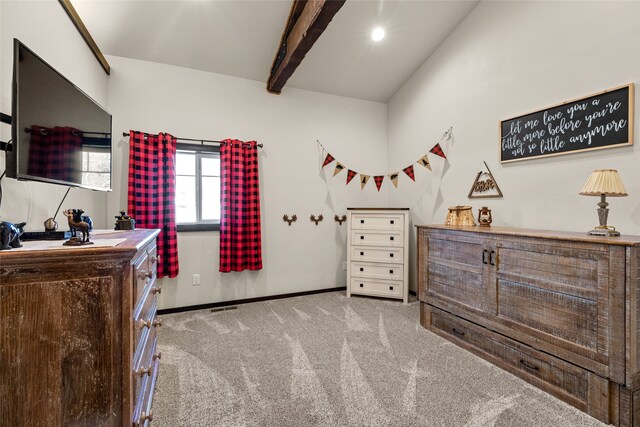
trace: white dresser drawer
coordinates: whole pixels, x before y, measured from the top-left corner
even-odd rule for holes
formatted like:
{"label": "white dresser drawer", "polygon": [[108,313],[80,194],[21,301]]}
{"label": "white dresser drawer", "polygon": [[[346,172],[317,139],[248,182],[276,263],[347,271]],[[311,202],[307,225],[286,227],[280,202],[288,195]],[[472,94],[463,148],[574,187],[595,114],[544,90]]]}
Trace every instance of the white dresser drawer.
{"label": "white dresser drawer", "polygon": [[398,230],[402,231],[404,228],[404,216],[396,214],[358,214],[354,213],[352,216],[352,229],[390,230]]}
{"label": "white dresser drawer", "polygon": [[351,278],[351,294],[362,294],[387,297],[403,297],[403,281],[384,280],[357,278]]}
{"label": "white dresser drawer", "polygon": [[403,230],[378,231],[362,230],[353,230],[351,238],[354,245],[365,246],[397,247],[404,247]]}
{"label": "white dresser drawer", "polygon": [[377,263],[355,262],[350,263],[350,269],[351,277],[380,279],[385,280],[398,280],[402,281],[404,278],[404,269],[402,264],[387,264]]}
{"label": "white dresser drawer", "polygon": [[403,248],[383,248],[377,247],[351,246],[351,261],[364,261],[375,262],[396,263],[403,264],[404,260],[403,253]]}

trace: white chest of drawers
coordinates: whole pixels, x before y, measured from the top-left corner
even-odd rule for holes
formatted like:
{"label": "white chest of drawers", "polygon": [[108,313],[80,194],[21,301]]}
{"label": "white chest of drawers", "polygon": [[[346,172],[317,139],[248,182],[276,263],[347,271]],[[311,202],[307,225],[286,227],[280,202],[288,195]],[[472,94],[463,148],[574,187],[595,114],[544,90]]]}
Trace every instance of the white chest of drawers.
{"label": "white chest of drawers", "polygon": [[349,208],[347,218],[348,231],[347,242],[347,297],[353,294],[402,299],[404,303],[408,303],[408,250],[409,210],[405,208],[394,209],[354,208]]}

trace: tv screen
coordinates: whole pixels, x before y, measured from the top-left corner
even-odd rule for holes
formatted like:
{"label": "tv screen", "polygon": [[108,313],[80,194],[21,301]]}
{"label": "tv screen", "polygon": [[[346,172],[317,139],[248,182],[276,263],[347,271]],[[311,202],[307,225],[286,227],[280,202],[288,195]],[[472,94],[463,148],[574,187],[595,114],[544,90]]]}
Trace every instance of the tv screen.
{"label": "tv screen", "polygon": [[105,191],[111,190],[112,143],[111,127],[112,123],[111,115],[87,95],[18,40],[14,38],[14,62],[12,112],[12,151],[7,153],[7,176],[23,180],[32,180]]}

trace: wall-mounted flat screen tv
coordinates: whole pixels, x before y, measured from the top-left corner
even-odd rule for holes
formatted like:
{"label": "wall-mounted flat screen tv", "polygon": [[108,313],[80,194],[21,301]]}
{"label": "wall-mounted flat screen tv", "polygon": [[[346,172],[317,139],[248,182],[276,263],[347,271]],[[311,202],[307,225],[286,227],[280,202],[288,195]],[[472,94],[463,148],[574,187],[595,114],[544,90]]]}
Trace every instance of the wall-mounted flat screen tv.
{"label": "wall-mounted flat screen tv", "polygon": [[12,103],[12,150],[7,152],[7,176],[21,180],[32,180],[104,191],[111,191],[112,149],[112,117],[107,111],[18,40],[14,38],[14,57]]}

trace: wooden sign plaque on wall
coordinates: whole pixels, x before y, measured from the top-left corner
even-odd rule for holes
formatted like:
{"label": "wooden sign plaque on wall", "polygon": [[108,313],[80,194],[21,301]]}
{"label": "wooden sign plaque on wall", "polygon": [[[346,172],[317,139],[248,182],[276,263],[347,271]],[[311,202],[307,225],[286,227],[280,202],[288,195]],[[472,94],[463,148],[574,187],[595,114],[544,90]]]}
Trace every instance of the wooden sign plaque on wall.
{"label": "wooden sign plaque on wall", "polygon": [[500,159],[502,163],[594,150],[633,145],[634,89],[634,83],[607,90],[599,93],[505,120],[500,122]]}

